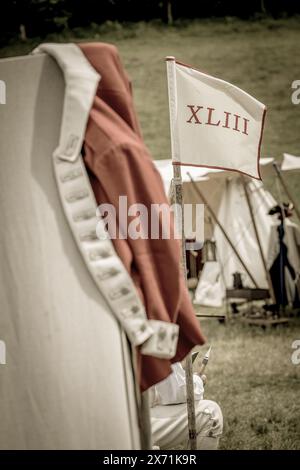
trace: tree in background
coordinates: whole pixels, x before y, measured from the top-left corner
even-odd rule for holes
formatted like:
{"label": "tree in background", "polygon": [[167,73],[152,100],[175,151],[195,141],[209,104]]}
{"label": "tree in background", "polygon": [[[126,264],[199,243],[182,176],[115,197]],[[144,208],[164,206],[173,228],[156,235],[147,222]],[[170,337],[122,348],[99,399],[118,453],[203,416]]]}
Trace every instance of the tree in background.
{"label": "tree in background", "polygon": [[162,4],[161,4],[163,9],[163,13],[162,17],[163,21],[167,23],[168,25],[172,25],[173,23],[173,19],[172,2],[173,4],[172,0],[163,0]]}
{"label": "tree in background", "polygon": [[242,2],[238,0],[144,0],[31,0],[1,0],[0,31],[0,42],[4,43],[17,36],[24,40],[28,37],[44,37],[48,34],[78,27],[88,27],[91,23],[100,24],[108,20],[122,22],[150,21],[157,18],[170,25],[182,18],[190,19],[214,17],[236,16],[244,19],[248,19],[257,15],[270,15],[276,18],[285,15],[292,15],[300,12],[300,0],[252,0]]}

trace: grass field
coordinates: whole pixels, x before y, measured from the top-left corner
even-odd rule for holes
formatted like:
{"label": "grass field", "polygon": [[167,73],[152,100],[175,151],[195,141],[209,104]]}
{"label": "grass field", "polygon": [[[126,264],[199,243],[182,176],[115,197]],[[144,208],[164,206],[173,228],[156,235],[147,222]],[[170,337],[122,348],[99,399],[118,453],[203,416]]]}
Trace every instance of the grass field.
{"label": "grass field", "polygon": [[291,357],[293,350],[291,346],[293,341],[300,338],[300,321],[288,327],[280,327],[263,330],[257,327],[244,326],[236,322],[230,323],[225,326],[212,319],[204,319],[201,323],[204,330],[213,346],[210,363],[207,370],[208,380],[206,388],[206,397],[217,401],[221,406],[224,416],[224,433],[221,443],[221,449],[300,449],[300,367],[292,364]]}
{"label": "grass field", "polygon": [[[47,38],[48,41],[97,40],[112,42],[117,45],[126,68],[132,79],[136,104],[146,142],[155,159],[170,157],[169,130],[165,66],[163,59],[167,55],[173,55],[185,62],[231,82],[243,88],[268,106],[268,110],[263,147],[263,156],[273,156],[280,161],[283,151],[300,156],[300,106],[291,104],[291,82],[300,78],[300,18],[288,20],[265,20],[257,22],[244,22],[232,19],[183,23],[176,27],[168,28],[159,24],[122,26],[117,24],[94,26],[86,30],[82,29]],[[223,449],[300,449],[300,367],[291,364],[291,344],[296,339],[300,339],[300,324],[268,330],[246,327],[236,323],[223,325],[214,320],[203,320],[203,328],[214,348],[208,371],[207,397],[217,400],[222,406],[225,422],[224,436],[221,445]],[[39,41],[32,40],[25,44],[16,43],[0,49],[0,56],[20,55],[29,52]],[[300,193],[297,176],[287,178],[292,191],[299,201]],[[273,180],[265,182],[273,192]]]}

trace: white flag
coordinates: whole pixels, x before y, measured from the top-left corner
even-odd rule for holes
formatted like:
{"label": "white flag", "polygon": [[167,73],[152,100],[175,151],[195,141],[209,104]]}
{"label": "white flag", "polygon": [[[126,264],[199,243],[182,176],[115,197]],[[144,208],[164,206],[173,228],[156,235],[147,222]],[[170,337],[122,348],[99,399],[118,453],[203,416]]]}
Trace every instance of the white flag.
{"label": "white flag", "polygon": [[173,145],[173,163],[177,164],[216,168],[242,172],[252,177],[260,179],[259,166],[260,151],[266,107],[254,98],[239,88],[229,83],[196,70],[186,65],[174,61],[169,65],[174,67],[172,74],[168,68],[170,103],[170,110],[173,106],[173,125],[171,121]]}

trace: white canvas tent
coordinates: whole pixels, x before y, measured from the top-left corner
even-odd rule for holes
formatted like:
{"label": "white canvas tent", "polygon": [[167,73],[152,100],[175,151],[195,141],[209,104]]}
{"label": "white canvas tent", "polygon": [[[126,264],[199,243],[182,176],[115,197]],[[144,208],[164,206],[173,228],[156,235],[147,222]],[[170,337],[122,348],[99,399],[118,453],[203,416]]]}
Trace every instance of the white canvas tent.
{"label": "white canvas tent", "polygon": [[44,55],[0,60],[0,77],[6,84],[7,97],[5,105],[0,105],[0,150],[1,162],[0,183],[1,189],[0,206],[1,220],[0,243],[0,340],[6,351],[6,364],[0,364],[0,449],[140,449],[140,443],[135,386],[131,363],[131,354],[124,334],[93,281],[79,253],[63,212],[52,168],[52,154],[58,143],[64,92],[64,82],[61,71],[52,59]]}
{"label": "white canvas tent", "polygon": [[[189,172],[199,188],[206,198],[208,203],[214,211],[256,282],[260,288],[268,288],[266,276],[259,250],[244,189],[240,175],[236,173],[208,169],[188,167],[182,167],[183,195],[185,203],[201,203],[199,196],[193,188],[187,173]],[[221,306],[225,296],[225,288],[233,287],[233,273],[238,272],[242,273],[242,279],[245,286],[254,287],[253,283],[219,228],[213,221],[207,209],[204,211],[204,239],[215,239],[217,249],[217,261],[205,263],[195,294],[195,303],[208,306]],[[267,215],[270,208],[276,204],[275,198],[265,189],[262,182],[247,178],[248,188],[255,219],[264,254],[267,261],[269,253],[269,240],[274,221],[272,216]],[[161,174],[167,192],[169,192],[172,178],[172,167],[171,160],[155,161],[157,167]],[[261,171],[263,179],[269,175],[275,175],[272,165],[273,158],[263,158],[261,162]],[[294,226],[291,222],[287,221],[288,228]]]}
{"label": "white canvas tent", "polygon": [[300,157],[298,156],[296,156],[286,153],[283,154],[283,159],[281,167],[281,170],[285,172],[288,171],[296,171],[300,170]]}

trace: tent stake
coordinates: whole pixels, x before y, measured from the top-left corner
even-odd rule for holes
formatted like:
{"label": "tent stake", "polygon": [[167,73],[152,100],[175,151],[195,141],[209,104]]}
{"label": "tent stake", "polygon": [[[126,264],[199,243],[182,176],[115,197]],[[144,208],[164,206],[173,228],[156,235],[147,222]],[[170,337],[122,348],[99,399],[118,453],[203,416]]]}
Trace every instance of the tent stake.
{"label": "tent stake", "polygon": [[277,163],[275,162],[273,162],[273,167],[283,188],[288,198],[292,203],[294,207],[296,214],[300,222],[300,211],[295,201],[290,192],[285,180],[284,179],[282,175],[282,173]]}
{"label": "tent stake", "polygon": [[263,251],[255,219],[252,204],[249,195],[247,184],[244,176],[242,175],[241,174],[241,179],[249,210],[253,227],[254,229],[255,235],[259,249],[261,258],[264,268],[269,289],[271,299],[274,304],[276,303],[276,299],[274,290],[269,270],[268,271],[267,265]]}
{"label": "tent stake", "polygon": [[189,172],[187,173],[194,189],[198,195],[202,200],[207,207],[212,216],[212,217],[216,223],[219,227],[224,236],[231,247],[233,251],[244,268],[252,282],[256,288],[260,288],[259,287],[257,283],[238,252],[236,248],[229,237],[223,226],[218,219],[216,215],[206,199],[202,192],[196,184],[192,177],[190,173]]}

